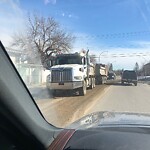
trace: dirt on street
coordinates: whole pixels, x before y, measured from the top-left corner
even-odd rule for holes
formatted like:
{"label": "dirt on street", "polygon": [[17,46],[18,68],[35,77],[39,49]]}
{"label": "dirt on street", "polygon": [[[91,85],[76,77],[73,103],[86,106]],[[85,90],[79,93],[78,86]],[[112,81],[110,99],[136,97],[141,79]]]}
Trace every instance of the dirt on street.
{"label": "dirt on street", "polygon": [[[102,95],[106,92],[109,87],[109,85],[97,85],[94,89],[90,90],[91,89],[87,90],[87,94],[85,96],[71,95],[66,95],[68,94],[63,93],[57,97],[55,97],[51,99],[47,99],[37,100],[36,102],[40,109],[47,121],[55,126],[60,127],[65,127],[75,121],[79,119],[88,114],[88,110],[96,103],[96,101],[100,99]],[[65,94],[65,96],[63,95]]]}

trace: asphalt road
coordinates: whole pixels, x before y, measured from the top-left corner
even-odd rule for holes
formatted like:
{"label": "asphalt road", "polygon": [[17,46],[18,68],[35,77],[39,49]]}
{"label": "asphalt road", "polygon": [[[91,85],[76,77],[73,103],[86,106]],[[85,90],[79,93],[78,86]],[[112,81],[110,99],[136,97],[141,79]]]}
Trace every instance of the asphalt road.
{"label": "asphalt road", "polygon": [[68,125],[78,119],[90,113],[98,111],[107,111],[128,112],[149,113],[150,113],[150,85],[139,83],[138,86],[130,85],[122,85],[118,82],[110,82],[109,84],[105,85],[99,85],[95,88],[91,90],[88,90],[86,96],[79,96],[74,94],[74,95],[66,93],[62,93],[57,97],[50,98],[38,100],[36,101],[44,116],[49,122],[58,127],[64,127]]}
{"label": "asphalt road", "polygon": [[109,111],[126,112],[145,113],[150,113],[150,85],[146,84],[139,83],[138,86],[130,85],[124,85],[124,86],[119,83],[117,83],[115,84],[110,86],[106,93],[98,100],[88,112],[89,113],[95,112],[98,111]]}

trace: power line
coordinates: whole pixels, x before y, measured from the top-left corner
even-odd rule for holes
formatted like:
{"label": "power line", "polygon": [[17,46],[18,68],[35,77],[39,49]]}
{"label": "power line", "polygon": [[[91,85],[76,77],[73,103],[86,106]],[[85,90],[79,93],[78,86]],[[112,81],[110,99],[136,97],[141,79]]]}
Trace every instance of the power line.
{"label": "power line", "polygon": [[[150,53],[123,53],[125,54],[121,53],[119,54],[113,54],[101,55],[102,58],[109,58],[112,57],[110,58],[123,57],[145,57],[150,56]],[[92,57],[97,58],[98,58],[100,57],[94,56]]]}
{"label": "power line", "polygon": [[123,38],[137,37],[144,36],[142,35],[146,36],[150,36],[150,31],[146,30],[147,31],[139,31],[129,32],[115,33],[102,34],[92,35],[80,36],[76,36],[76,38],[81,39],[93,39],[97,38],[102,39],[108,39]]}

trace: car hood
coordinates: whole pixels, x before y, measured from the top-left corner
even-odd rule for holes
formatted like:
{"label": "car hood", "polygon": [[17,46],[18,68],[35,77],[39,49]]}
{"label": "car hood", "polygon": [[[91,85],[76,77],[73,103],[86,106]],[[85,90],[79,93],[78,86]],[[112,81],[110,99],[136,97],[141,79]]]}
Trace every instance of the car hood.
{"label": "car hood", "polygon": [[90,114],[76,121],[66,128],[77,129],[95,128],[103,126],[127,125],[131,125],[142,126],[150,126],[150,114],[133,113],[123,112],[124,113],[117,112],[108,112],[104,111],[106,112],[98,112]]}

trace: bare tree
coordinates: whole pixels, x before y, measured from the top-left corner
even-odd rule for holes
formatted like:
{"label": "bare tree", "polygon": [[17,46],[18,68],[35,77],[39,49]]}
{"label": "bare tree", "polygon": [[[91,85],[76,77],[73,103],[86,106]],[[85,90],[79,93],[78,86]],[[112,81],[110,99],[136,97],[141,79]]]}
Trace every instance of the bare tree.
{"label": "bare tree", "polygon": [[109,71],[113,71],[113,64],[111,62],[109,65]]}
{"label": "bare tree", "polygon": [[137,73],[139,70],[139,66],[137,62],[136,61],[134,69]]}
{"label": "bare tree", "polygon": [[50,17],[47,18],[38,16],[39,15],[33,15],[32,18],[29,14],[28,20],[28,24],[26,29],[26,33],[24,34],[18,33],[20,34],[15,34],[13,40],[13,45],[18,46],[22,49],[26,51],[29,56],[39,57],[37,56],[39,55],[42,65],[45,66],[46,62],[50,59],[52,54],[55,53],[60,53],[67,52],[71,49],[72,43],[75,37],[72,34],[68,33],[62,29],[61,28],[58,22],[55,21],[54,18]]}

